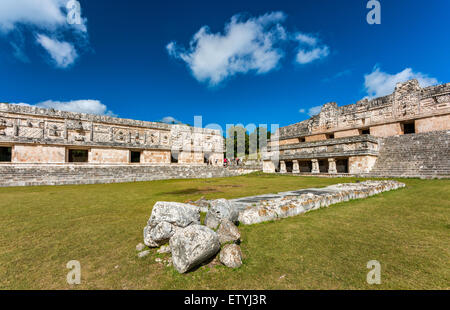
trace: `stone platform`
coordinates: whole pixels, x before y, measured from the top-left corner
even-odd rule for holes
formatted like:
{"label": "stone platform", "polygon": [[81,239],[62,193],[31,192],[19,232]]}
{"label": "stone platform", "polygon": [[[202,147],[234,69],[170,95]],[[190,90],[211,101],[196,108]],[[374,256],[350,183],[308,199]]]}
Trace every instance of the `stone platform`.
{"label": "stone platform", "polygon": [[117,183],[173,179],[202,178],[231,177],[250,173],[256,170],[242,168],[236,169],[229,169],[215,166],[199,165],[183,165],[179,164],[163,165],[147,165],[141,164],[113,165],[73,164],[17,164],[13,165],[9,164],[0,164],[0,187],[21,186],[56,185],[83,184]]}
{"label": "stone platform", "polygon": [[247,197],[230,200],[239,211],[239,222],[246,225],[254,224],[298,215],[313,210],[354,199],[366,198],[380,193],[405,187],[405,183],[389,180],[383,181],[366,181],[358,183],[353,183],[337,184],[322,188],[312,188],[278,193]]}

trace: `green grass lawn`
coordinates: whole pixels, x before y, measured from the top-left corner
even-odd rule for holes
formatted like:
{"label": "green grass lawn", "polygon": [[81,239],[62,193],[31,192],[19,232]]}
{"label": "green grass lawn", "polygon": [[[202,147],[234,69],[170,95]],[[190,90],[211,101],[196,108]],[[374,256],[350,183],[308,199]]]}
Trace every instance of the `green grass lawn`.
{"label": "green grass lawn", "polygon": [[[70,260],[80,260],[82,270],[81,289],[450,289],[450,180],[399,179],[408,187],[367,198],[339,204],[283,220],[248,226],[239,226],[243,241],[241,245],[245,257],[243,266],[235,271],[222,266],[204,266],[189,274],[180,275],[172,268],[155,263],[156,251],[141,259],[137,258],[135,247],[142,239],[142,232],[154,203],[159,200],[182,202],[204,196],[208,198],[232,198],[354,181],[354,178],[328,178],[267,175],[257,173],[246,176],[219,179],[171,180],[119,184],[0,188],[0,289],[72,289],[66,282],[66,263]],[[381,285],[366,284],[367,264],[368,260],[378,260],[381,264]]]}

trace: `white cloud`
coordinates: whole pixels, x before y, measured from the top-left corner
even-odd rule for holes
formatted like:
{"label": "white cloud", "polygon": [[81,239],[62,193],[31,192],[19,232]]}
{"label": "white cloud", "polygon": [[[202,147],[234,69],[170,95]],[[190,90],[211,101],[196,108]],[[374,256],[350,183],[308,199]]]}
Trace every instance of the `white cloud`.
{"label": "white cloud", "polygon": [[266,73],[276,68],[280,60],[283,56],[283,52],[277,47],[278,43],[287,39],[286,30],[279,24],[285,20],[284,12],[271,12],[256,18],[245,19],[238,15],[233,16],[229,23],[225,25],[224,33],[212,33],[207,26],[202,27],[192,38],[189,49],[179,48],[175,42],[170,42],[166,47],[170,56],[184,60],[196,78],[199,82],[206,82],[213,86],[236,74],[253,71],[259,74]]}
{"label": "white cloud", "polygon": [[295,37],[296,40],[303,43],[307,44],[311,46],[315,46],[317,43],[317,38],[313,37],[312,35],[300,33],[297,33]]}
{"label": "white cloud", "polygon": [[166,116],[161,119],[161,123],[162,122],[169,124],[181,124],[183,123],[171,116]]}
{"label": "white cloud", "polygon": [[101,115],[116,116],[112,111],[108,110],[106,105],[102,104],[99,100],[76,100],[63,102],[59,101],[49,100],[32,105],[25,103],[13,103],[13,104],[29,106],[34,106],[42,108],[52,109],[71,112],[82,113],[94,114]]}
{"label": "white cloud", "polygon": [[0,31],[9,32],[15,29],[20,24],[27,26],[35,27],[52,31],[56,30],[59,27],[74,27],[81,31],[86,31],[86,19],[82,18],[82,25],[71,25],[67,23],[67,11],[66,6],[69,1],[65,0],[0,0]]}
{"label": "white cloud", "polygon": [[381,71],[379,67],[375,66],[372,72],[364,76],[365,80],[365,88],[367,92],[367,96],[370,98],[385,96],[392,93],[395,89],[396,84],[402,82],[413,79],[417,79],[421,87],[425,87],[437,84],[438,80],[427,75],[419,72],[414,72],[411,68],[407,68],[400,72],[396,74],[391,74]]}
{"label": "white cloud", "polygon": [[312,62],[316,60],[324,58],[328,56],[330,52],[328,46],[324,45],[319,45],[319,39],[309,34],[297,33],[294,39],[299,42],[299,47],[297,52],[296,59],[297,63],[302,64],[307,64]]}
{"label": "white cloud", "polygon": [[309,51],[301,50],[298,51],[296,58],[297,62],[301,64],[306,64],[314,61],[319,59],[327,57],[329,54],[329,47],[325,46],[320,48],[315,48]]}
{"label": "white cloud", "polygon": [[36,39],[39,44],[49,53],[51,57],[54,61],[57,67],[62,68],[66,68],[75,62],[75,61],[78,56],[77,52],[72,44],[64,41],[59,41],[55,39],[50,38],[47,36],[42,34],[38,34]]}
{"label": "white cloud", "polygon": [[[307,114],[311,117],[320,113],[321,111],[322,106],[315,106],[310,108],[309,107]],[[302,108],[299,111],[299,113],[306,113],[306,110]]]}
{"label": "white cloud", "polygon": [[315,106],[310,108],[309,107],[308,114],[308,115],[312,117],[313,116],[319,114],[321,111],[322,106]]}
{"label": "white cloud", "polygon": [[[87,23],[87,19],[82,17],[80,8],[78,23],[68,23],[68,12],[74,13],[74,5],[79,2],[73,0],[0,0],[0,35],[7,39],[13,49],[13,55],[18,59],[24,62],[30,62],[23,49],[24,45],[22,32],[29,31],[37,38],[36,42],[45,48],[59,68],[66,68],[75,61],[78,54],[75,47],[75,43],[84,48],[88,45]],[[66,35],[70,36],[72,42],[67,42],[63,39]],[[70,18],[78,15],[69,14]]]}

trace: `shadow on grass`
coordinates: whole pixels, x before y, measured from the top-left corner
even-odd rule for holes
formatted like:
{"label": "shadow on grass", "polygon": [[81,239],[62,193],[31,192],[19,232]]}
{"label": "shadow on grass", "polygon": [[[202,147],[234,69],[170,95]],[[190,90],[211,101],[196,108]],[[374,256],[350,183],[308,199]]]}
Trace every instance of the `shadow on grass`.
{"label": "shadow on grass", "polygon": [[165,192],[160,193],[160,195],[182,195],[199,194],[203,194],[215,192],[222,192],[215,188],[189,188],[187,189],[173,191]]}

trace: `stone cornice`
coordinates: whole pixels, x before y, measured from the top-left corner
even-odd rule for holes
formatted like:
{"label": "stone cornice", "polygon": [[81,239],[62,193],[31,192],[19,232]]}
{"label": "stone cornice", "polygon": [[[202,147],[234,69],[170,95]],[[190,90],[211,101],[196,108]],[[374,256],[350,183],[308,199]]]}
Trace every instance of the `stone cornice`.
{"label": "stone cornice", "polygon": [[359,135],[361,136],[356,136],[340,138],[325,140],[309,142],[295,143],[297,144],[280,145],[278,150],[283,150],[296,149],[316,147],[325,146],[344,144],[360,142],[366,142],[379,143],[379,138],[369,135]]}

